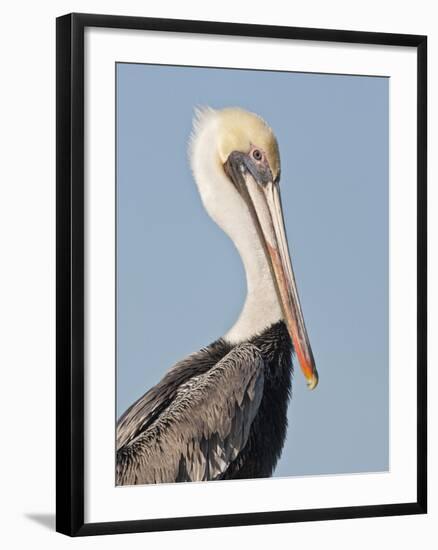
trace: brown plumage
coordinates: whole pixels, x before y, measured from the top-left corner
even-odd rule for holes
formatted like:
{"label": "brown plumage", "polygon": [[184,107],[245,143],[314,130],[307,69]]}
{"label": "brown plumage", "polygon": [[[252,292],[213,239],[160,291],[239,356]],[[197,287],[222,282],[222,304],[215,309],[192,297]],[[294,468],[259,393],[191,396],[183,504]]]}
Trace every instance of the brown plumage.
{"label": "brown plumage", "polygon": [[270,476],[283,447],[287,424],[287,408],[291,384],[291,344],[284,324],[280,322],[249,342],[232,346],[221,339],[175,365],[160,382],[129,408],[119,420],[117,430],[117,485],[183,481],[195,481]]}

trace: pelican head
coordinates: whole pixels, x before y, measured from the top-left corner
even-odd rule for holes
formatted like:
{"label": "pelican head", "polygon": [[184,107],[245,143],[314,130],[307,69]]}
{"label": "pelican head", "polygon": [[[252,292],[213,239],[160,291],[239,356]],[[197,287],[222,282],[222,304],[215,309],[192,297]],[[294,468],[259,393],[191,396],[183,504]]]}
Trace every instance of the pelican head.
{"label": "pelican head", "polygon": [[280,175],[280,159],[278,143],[272,130],[262,118],[255,114],[238,108],[229,108],[218,110],[208,109],[197,110],[190,149],[192,170],[205,208],[216,223],[229,235],[241,255],[246,271],[248,290],[247,301],[237,324],[229,333],[229,340],[240,340],[250,336],[279,319],[283,319],[290,334],[299,363],[310,389],[315,388],[318,382],[318,375],[304,320],[290,257],[284,224],[279,185]]}

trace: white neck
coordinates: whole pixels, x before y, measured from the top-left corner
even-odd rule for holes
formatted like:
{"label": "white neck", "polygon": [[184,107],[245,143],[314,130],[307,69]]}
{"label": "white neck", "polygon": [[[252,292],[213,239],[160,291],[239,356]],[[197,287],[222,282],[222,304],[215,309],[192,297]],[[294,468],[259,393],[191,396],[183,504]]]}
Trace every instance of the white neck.
{"label": "white neck", "polygon": [[234,241],[243,262],[246,274],[247,294],[243,308],[236,322],[226,334],[224,338],[232,343],[244,341],[261,332],[269,326],[283,318],[276,291],[272,279],[272,275],[263,250],[258,240],[258,235],[253,235],[257,240],[257,247],[253,240],[250,248],[247,243]]}
{"label": "white neck", "polygon": [[204,206],[211,217],[231,239],[239,252],[246,272],[247,296],[238,320],[224,336],[227,341],[235,343],[247,340],[283,318],[268,262],[250,213],[244,201],[226,176],[217,158],[217,145],[215,140],[217,134],[216,121],[214,111],[201,114],[202,118],[191,143],[191,162],[194,175]]}

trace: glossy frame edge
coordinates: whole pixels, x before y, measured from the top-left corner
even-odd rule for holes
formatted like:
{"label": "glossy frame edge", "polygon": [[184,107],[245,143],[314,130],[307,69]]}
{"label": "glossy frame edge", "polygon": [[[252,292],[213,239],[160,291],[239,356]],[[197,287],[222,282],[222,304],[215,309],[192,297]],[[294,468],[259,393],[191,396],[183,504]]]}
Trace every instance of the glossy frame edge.
{"label": "glossy frame edge", "polygon": [[[56,19],[56,317],[56,531],[71,536],[79,536],[284,523],[427,513],[427,36],[243,24],[72,13]],[[325,41],[415,47],[417,51],[417,295],[418,302],[417,323],[417,501],[411,503],[285,511],[95,523],[84,523],[84,217],[84,27],[104,27],[192,33]]]}

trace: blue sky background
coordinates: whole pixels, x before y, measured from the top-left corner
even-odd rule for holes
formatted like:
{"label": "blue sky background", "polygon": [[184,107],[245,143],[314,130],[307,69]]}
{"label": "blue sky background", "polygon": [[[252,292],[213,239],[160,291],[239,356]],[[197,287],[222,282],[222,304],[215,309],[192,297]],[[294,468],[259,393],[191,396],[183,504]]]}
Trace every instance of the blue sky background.
{"label": "blue sky background", "polygon": [[186,149],[195,105],[208,105],[214,108],[237,106],[259,113],[273,127],[279,142],[282,165],[281,189],[287,233],[304,314],[321,381],[316,391],[309,393],[298,367],[294,377],[287,441],[274,476],[384,471],[388,469],[388,97],[388,78],[123,64],[117,64],[117,416],[156,382],[173,363],[224,334],[237,318],[246,296],[245,279],[241,261],[231,242],[204,212],[189,166]]}

